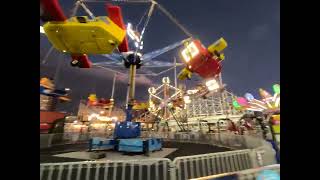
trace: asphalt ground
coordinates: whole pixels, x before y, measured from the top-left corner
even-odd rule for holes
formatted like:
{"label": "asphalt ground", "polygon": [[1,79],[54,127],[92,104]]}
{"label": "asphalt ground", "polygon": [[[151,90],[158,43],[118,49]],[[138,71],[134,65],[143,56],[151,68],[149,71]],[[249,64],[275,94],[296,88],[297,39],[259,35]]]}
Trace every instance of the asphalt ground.
{"label": "asphalt ground", "polygon": [[[216,146],[204,144],[187,143],[175,142],[163,142],[163,147],[166,148],[177,148],[177,150],[165,157],[172,160],[177,157],[184,156],[188,156],[201,154],[212,153],[228,151],[232,150],[231,149],[223,147]],[[69,145],[58,145],[51,148],[44,149],[40,150],[40,163],[48,163],[69,162],[74,162],[83,161],[82,159],[78,159],[62,157],[57,157],[53,155],[64,153],[78,151],[83,151],[87,150],[88,146],[88,144],[71,144]]]}

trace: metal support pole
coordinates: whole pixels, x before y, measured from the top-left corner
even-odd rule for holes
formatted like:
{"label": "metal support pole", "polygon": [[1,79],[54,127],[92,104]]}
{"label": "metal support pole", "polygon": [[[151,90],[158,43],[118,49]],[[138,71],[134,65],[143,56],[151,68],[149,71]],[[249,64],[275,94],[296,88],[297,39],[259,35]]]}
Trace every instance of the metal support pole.
{"label": "metal support pole", "polygon": [[176,180],[177,178],[177,168],[173,162],[171,160],[169,163],[170,178],[172,180]]}
{"label": "metal support pole", "polygon": [[76,2],[85,10],[85,12],[93,19],[95,19],[95,17],[91,11],[86,7],[82,0],[80,0]]}
{"label": "metal support pole", "polygon": [[128,82],[127,86],[126,99],[126,109],[129,103],[129,88],[130,90],[129,86],[130,86]]}
{"label": "metal support pole", "polygon": [[129,104],[131,104],[134,99],[135,93],[135,83],[136,69],[136,65],[130,65],[129,83]]}
{"label": "metal support pole", "polygon": [[132,116],[132,108],[134,104],[135,87],[135,83],[136,69],[136,65],[132,65],[134,64],[130,65],[129,79],[128,88],[127,104],[126,117],[126,121],[131,121],[133,117]]}
{"label": "metal support pole", "polygon": [[164,111],[163,118],[166,122],[167,121],[169,117],[168,108],[168,104],[167,106],[169,95],[168,89],[169,90],[167,85],[165,82],[163,88],[164,98],[164,99],[162,103],[166,103],[164,105]]}
{"label": "metal support pole", "polygon": [[[177,68],[176,63],[176,57],[174,57],[174,78],[175,88],[177,88],[177,75],[176,66]],[[177,90],[176,89],[176,91],[177,91]]]}
{"label": "metal support pole", "polygon": [[113,79],[112,91],[110,100],[112,104],[110,108],[109,109],[109,116],[111,116],[112,111],[114,104],[114,94],[115,86],[116,78],[117,74],[115,72]]}
{"label": "metal support pole", "polygon": [[[226,100],[227,100],[226,96],[226,92],[224,89],[221,94],[222,95],[221,99],[222,97],[222,103],[221,101],[222,105],[223,110],[222,108],[223,115],[224,114],[226,114],[226,118],[228,118],[229,112],[229,108],[228,104]],[[219,75],[219,83],[221,88],[223,87],[222,76],[221,72]]]}
{"label": "metal support pole", "polygon": [[113,79],[112,91],[111,98],[112,100],[114,97],[115,83],[117,74],[115,72]]}
{"label": "metal support pole", "polygon": [[78,0],[75,4],[74,8],[72,9],[70,17],[71,15],[71,17],[75,16],[79,8],[81,2],[79,1]]}
{"label": "metal support pole", "polygon": [[47,52],[42,61],[42,64],[46,64],[47,61],[50,54],[53,52],[54,48],[52,45],[49,50]]}

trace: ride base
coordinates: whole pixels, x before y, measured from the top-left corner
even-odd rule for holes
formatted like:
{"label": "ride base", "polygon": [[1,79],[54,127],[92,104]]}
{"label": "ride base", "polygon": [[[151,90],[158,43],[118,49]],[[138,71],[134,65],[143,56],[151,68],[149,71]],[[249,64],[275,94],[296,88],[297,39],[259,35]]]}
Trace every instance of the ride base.
{"label": "ride base", "polygon": [[114,138],[110,139],[108,139],[97,137],[90,139],[89,144],[89,151],[102,150],[108,150],[112,149],[121,152],[132,152],[137,153],[142,152],[146,154],[147,156],[151,152],[159,150],[163,149],[162,148],[162,140],[159,138],[139,138],[140,134],[141,134],[140,129],[140,123],[134,122],[130,122],[126,121],[124,122],[120,122],[116,124],[114,135]]}
{"label": "ride base", "polygon": [[106,150],[115,150],[121,152],[129,152],[140,153],[138,152],[144,153],[147,155],[151,152],[157,151],[162,149],[162,140],[159,138],[142,138],[122,139],[105,139],[97,137],[93,137],[89,142],[89,151]]}

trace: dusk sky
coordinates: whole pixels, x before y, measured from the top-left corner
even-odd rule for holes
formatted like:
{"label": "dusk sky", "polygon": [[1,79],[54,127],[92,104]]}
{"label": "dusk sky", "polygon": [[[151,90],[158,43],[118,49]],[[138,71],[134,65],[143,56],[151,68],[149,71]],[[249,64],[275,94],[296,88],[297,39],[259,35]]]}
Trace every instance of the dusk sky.
{"label": "dusk sky", "polygon": [[[223,80],[227,85],[227,89],[236,95],[241,96],[246,92],[250,92],[258,97],[258,89],[263,88],[270,91],[273,83],[280,83],[280,0],[274,0],[173,0],[159,0],[158,2],[162,5],[180,21],[196,38],[200,39],[206,47],[221,37],[225,38],[228,43],[228,47],[225,51],[225,57],[222,73]],[[99,97],[110,98],[113,74],[103,69],[81,69],[69,67],[71,57],[55,51],[49,56],[47,63],[41,64],[40,68],[41,76],[46,76],[55,77],[59,87],[67,87],[72,89],[72,94],[73,102],[62,107],[74,112],[77,111],[79,100],[87,97],[89,93],[96,92]],[[187,38],[160,10],[156,8],[148,26],[144,38],[144,48],[143,52],[147,53],[183,39]],[[144,13],[150,6],[146,4],[130,4],[118,3],[122,8],[125,22],[130,22],[134,25],[136,25]],[[147,88],[154,84],[160,84],[161,77],[143,77],[138,78],[136,94],[136,100],[146,100],[148,97],[147,92]],[[118,77],[115,96],[116,102],[123,103],[126,95],[126,83],[127,81],[125,77]],[[87,3],[89,9],[97,16],[106,16],[103,3]],[[40,35],[40,62],[50,47],[49,43],[45,36]],[[175,50],[157,57],[156,60],[163,61],[172,62],[174,56],[178,57],[179,48]],[[71,7],[74,1],[68,0],[61,0],[60,2],[64,9],[66,14],[70,14]],[[186,83],[188,88],[192,88],[196,84],[201,82],[200,78],[196,77]],[[173,70],[163,75],[169,76],[173,79]],[[58,73],[56,66],[60,61],[62,65]],[[154,71],[158,72],[165,69],[150,69]],[[84,15],[83,11],[79,11],[78,15]],[[92,60],[96,60],[93,55]]]}

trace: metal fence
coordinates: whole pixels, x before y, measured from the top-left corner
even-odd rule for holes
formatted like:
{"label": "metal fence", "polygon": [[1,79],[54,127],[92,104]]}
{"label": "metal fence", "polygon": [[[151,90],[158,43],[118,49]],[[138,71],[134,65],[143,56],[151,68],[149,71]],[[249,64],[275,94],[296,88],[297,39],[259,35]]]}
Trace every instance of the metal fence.
{"label": "metal fence", "polygon": [[65,163],[52,163],[40,164],[40,180],[105,180],[143,180],[170,180],[170,167],[172,162],[168,159],[164,158],[160,158],[158,159],[137,160],[117,161],[106,161],[104,162],[92,161]]}
{"label": "metal fence", "polygon": [[190,133],[146,133],[141,135],[144,137],[155,137],[162,138],[166,141],[174,141],[188,143],[195,143],[208,144],[217,146],[226,147],[236,150],[250,149],[253,157],[255,157],[254,164],[255,162],[255,166],[265,166],[277,163],[276,162],[275,157],[276,153],[272,147],[272,145],[260,138],[244,135],[237,135],[228,133],[218,134],[212,134]]}
{"label": "metal fence", "polygon": [[237,135],[230,133],[224,133],[218,134],[220,133],[213,134],[191,133],[171,133],[173,132],[165,133],[150,132],[146,132],[142,134],[142,137],[155,137],[162,138],[165,140],[170,141],[174,141],[190,143],[194,143],[209,144],[218,146],[222,146],[234,149],[251,149],[259,147],[263,145],[262,140],[263,139],[244,135]]}
{"label": "metal fence", "polygon": [[189,156],[179,157],[175,158],[173,162],[177,168],[177,180],[187,179],[206,176],[211,175],[237,171],[253,168],[255,166],[252,162],[250,153],[253,153],[249,150],[237,150],[239,151],[234,151],[218,153],[206,154],[201,155]]}
{"label": "metal fence", "polygon": [[[260,167],[275,164],[275,153],[271,145],[259,138],[247,136],[230,134],[210,134],[188,133],[142,133],[142,137],[154,137],[163,138],[164,141],[173,141],[189,143],[197,143],[228,147],[234,149],[234,151],[230,151],[218,153],[204,154],[192,156],[177,157],[172,161],[165,158],[141,160],[99,162],[99,161],[68,163],[58,163],[40,164],[41,174],[41,180],[66,179],[74,179],[78,180],[87,179],[97,179],[95,180],[107,179],[184,179],[201,177],[211,175],[231,172]],[[56,134],[52,135],[41,135],[41,143],[40,148],[53,146],[61,144],[66,144],[87,143],[91,137],[106,137],[105,135],[89,134]]]}
{"label": "metal fence", "polygon": [[[230,133],[213,134],[191,133],[184,133],[178,132],[180,133],[168,132],[164,133],[154,132],[142,132],[141,137],[155,137],[162,138],[166,141],[174,141],[190,143],[212,144],[213,145],[222,146],[234,149],[252,149],[260,147],[264,145],[263,140],[260,138],[244,135],[237,135]],[[112,132],[107,133],[82,133],[84,134],[78,133],[74,133],[52,134],[40,134],[40,148],[44,148],[51,147],[56,145],[69,144],[74,144],[87,142],[90,138],[95,137],[108,138],[112,138]]]}
{"label": "metal fence", "polygon": [[261,168],[253,168],[253,164],[251,164],[250,151],[248,150],[239,150],[241,151],[227,152],[230,154],[220,153],[208,154],[205,156],[200,155],[194,156],[180,157],[176,158],[173,162],[169,159],[163,158],[140,160],[116,161],[92,161],[60,163],[52,163],[40,164],[40,180],[117,180],[169,180],[177,180],[194,178],[203,179],[213,179],[228,176],[236,177],[240,180],[252,180],[256,179],[260,171],[268,169],[269,170],[274,170],[280,174],[280,165],[273,165]]}
{"label": "metal fence", "polygon": [[276,165],[271,165],[258,168],[244,170],[242,171],[233,172],[229,173],[225,173],[217,175],[214,175],[197,178],[193,178],[192,180],[207,180],[224,179],[230,179],[235,180],[233,179],[242,180],[255,180],[258,178],[262,171],[266,170],[270,170],[277,174],[280,178],[280,164],[274,164]]}

